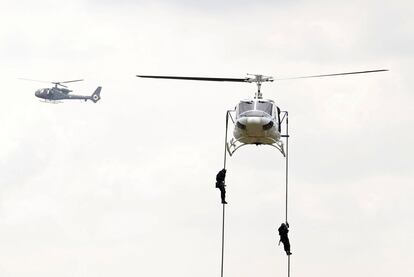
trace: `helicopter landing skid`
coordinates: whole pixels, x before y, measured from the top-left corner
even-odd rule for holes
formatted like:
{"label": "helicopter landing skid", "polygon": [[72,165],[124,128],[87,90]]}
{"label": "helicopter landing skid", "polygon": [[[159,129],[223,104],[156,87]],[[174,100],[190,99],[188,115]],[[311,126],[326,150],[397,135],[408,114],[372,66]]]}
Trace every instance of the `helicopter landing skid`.
{"label": "helicopter landing skid", "polygon": [[[230,156],[232,156],[236,150],[242,147],[247,145],[251,145],[252,144],[243,143],[238,139],[232,138],[230,141],[226,142],[226,149]],[[283,143],[284,142],[280,141],[273,140],[273,143],[269,144],[268,143],[264,144],[255,144],[258,145],[268,145],[273,147],[277,149],[281,152],[284,157],[286,156],[283,145]]]}
{"label": "helicopter landing skid", "polygon": [[56,104],[63,103],[62,101],[54,100],[48,100],[44,99],[46,100],[39,100],[39,102],[43,103],[52,104]]}

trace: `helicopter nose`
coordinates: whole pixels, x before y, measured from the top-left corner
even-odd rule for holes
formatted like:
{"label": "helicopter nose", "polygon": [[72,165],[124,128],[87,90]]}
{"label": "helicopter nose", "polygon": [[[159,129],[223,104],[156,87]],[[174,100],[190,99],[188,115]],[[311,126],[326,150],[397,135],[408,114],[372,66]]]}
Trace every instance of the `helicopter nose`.
{"label": "helicopter nose", "polygon": [[248,126],[254,127],[258,127],[258,128],[262,126],[262,118],[260,117],[245,117],[240,119],[240,123],[241,123]]}
{"label": "helicopter nose", "polygon": [[250,118],[248,118],[248,124],[247,122],[248,128],[249,130],[255,132],[260,132],[262,128],[262,118],[252,117]]}
{"label": "helicopter nose", "polygon": [[242,125],[246,126],[245,129],[246,129],[248,133],[255,134],[262,133],[264,130],[269,129],[268,126],[271,121],[267,118],[259,117],[244,117],[246,118],[242,118],[239,120]]}

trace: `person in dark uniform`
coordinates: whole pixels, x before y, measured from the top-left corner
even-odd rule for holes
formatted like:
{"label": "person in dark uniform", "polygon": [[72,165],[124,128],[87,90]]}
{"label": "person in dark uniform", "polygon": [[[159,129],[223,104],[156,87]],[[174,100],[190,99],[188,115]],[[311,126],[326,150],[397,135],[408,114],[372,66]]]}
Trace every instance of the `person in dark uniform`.
{"label": "person in dark uniform", "polygon": [[221,172],[220,170],[216,176],[216,189],[217,187],[220,191],[221,195],[221,203],[223,204],[227,204],[226,200],[225,199],[226,190],[225,189],[225,185],[226,169],[222,169]]}
{"label": "person in dark uniform", "polygon": [[279,237],[280,235],[279,246],[281,241],[282,242],[284,246],[284,250],[285,250],[287,255],[291,255],[292,254],[290,250],[290,244],[288,236],[289,229],[289,225],[286,221],[286,224],[284,223],[283,222],[279,228],[278,227]]}

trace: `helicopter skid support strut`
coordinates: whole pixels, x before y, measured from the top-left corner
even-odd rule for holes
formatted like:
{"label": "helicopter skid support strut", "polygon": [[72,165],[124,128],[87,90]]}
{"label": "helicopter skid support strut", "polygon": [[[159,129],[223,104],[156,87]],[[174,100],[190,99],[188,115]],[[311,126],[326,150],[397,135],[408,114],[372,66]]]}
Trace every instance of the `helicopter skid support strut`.
{"label": "helicopter skid support strut", "polygon": [[[226,149],[230,156],[232,156],[236,150],[244,146],[249,145],[249,144],[241,142],[244,138],[242,137],[238,139],[237,139],[233,137],[228,142],[226,138]],[[276,140],[269,138],[267,139],[271,139],[272,143],[268,143],[256,144],[259,145],[268,145],[273,147],[280,151],[285,158],[286,155],[284,149],[284,145],[282,141],[280,140]],[[230,118],[234,124],[235,122],[230,112],[234,112],[236,110],[228,110],[226,114],[226,137],[227,139],[228,127],[228,119]],[[288,137],[288,135],[283,135],[280,137]]]}

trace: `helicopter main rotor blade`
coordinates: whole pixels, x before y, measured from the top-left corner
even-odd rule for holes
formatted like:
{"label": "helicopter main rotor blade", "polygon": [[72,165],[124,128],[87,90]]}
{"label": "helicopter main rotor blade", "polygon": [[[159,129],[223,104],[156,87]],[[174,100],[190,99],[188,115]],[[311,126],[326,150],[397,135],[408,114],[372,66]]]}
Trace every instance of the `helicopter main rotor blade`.
{"label": "helicopter main rotor blade", "polygon": [[84,79],[80,79],[76,80],[65,81],[59,82],[53,82],[56,83],[61,83],[59,84],[64,83],[68,83],[75,82],[84,81]]}
{"label": "helicopter main rotor blade", "polygon": [[65,87],[66,86],[60,84],[64,83],[69,83],[74,82],[83,81],[83,79],[73,80],[68,81],[56,82],[40,80],[31,79],[23,78],[19,78],[17,79],[28,81],[32,81],[46,83],[51,83],[56,85],[60,85]]}
{"label": "helicopter main rotor blade", "polygon": [[53,84],[57,85],[55,86],[59,86],[63,87],[68,88],[67,86],[62,84],[59,82],[53,82]]}
{"label": "helicopter main rotor blade", "polygon": [[146,78],[166,79],[188,80],[207,81],[215,81],[234,82],[247,82],[248,80],[248,78],[224,78],[204,77],[195,77],[175,76],[165,76],[147,75],[136,75],[137,77]]}
{"label": "helicopter main rotor blade", "polygon": [[31,81],[37,82],[48,83],[52,83],[50,81],[38,80],[33,79],[21,78],[17,78],[20,80]]}
{"label": "helicopter main rotor blade", "polygon": [[65,81],[57,82],[50,82],[53,84],[57,86],[59,86],[67,88],[67,86],[65,85],[63,85],[63,83],[67,83],[76,82],[83,81],[83,79],[80,79],[76,80]]}
{"label": "helicopter main rotor blade", "polygon": [[372,73],[379,72],[388,71],[388,69],[380,69],[378,70],[359,71],[351,72],[338,73],[328,74],[317,75],[305,76],[298,77],[284,78],[278,78],[274,80],[287,80],[298,79],[311,78],[326,77],[335,76],[348,75],[357,74]]}

